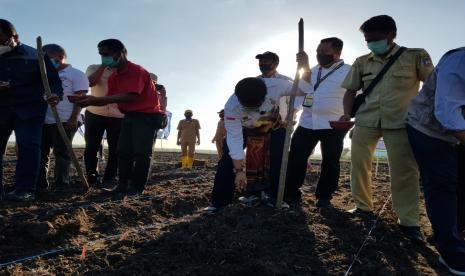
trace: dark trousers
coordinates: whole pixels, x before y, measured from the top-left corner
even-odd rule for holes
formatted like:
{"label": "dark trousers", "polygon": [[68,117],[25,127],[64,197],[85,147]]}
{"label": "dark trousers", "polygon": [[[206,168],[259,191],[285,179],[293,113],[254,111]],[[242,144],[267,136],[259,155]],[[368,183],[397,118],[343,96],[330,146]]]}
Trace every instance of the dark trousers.
{"label": "dark trousers", "polygon": [[308,159],[318,142],[321,142],[322,161],[321,168],[321,172],[316,190],[316,197],[319,199],[331,199],[338,186],[340,171],[340,159],[343,149],[343,140],[347,132],[329,129],[315,130],[305,128],[299,126],[296,130],[292,138],[286,179],[286,197],[293,198],[300,196],[300,188],[303,184],[306,175]]}
{"label": "dark trousers", "polygon": [[457,188],[458,202],[458,228],[459,232],[461,232],[465,231],[465,145],[461,144],[463,145],[458,146],[458,160],[459,184]]}
{"label": "dark trousers", "polygon": [[[70,179],[69,170],[71,162],[71,157],[63,140],[59,132],[57,124],[44,124],[42,133],[41,154],[41,158],[39,170],[39,175],[37,185],[37,189],[42,190],[48,188],[47,174],[49,170],[50,155],[50,151],[52,148],[55,159],[54,178],[54,182],[58,184],[70,184]],[[68,138],[72,143],[72,141],[77,130],[70,130],[66,128],[66,123],[62,123]]]}
{"label": "dark trousers", "polygon": [[15,173],[15,189],[19,192],[34,192],[39,170],[40,150],[43,121],[44,123],[45,110],[42,115],[30,118],[22,118],[13,112],[11,112],[8,118],[2,118],[2,122],[0,122],[0,192],[3,192],[3,184],[2,180],[3,176],[3,155],[6,149],[7,143],[12,131],[14,131],[18,147],[16,168]]}
{"label": "dark trousers", "polygon": [[117,174],[117,168],[118,164],[117,159],[117,146],[121,128],[122,118],[108,117],[94,114],[86,110],[85,117],[85,132],[84,136],[86,144],[84,154],[86,173],[89,176],[97,176],[97,167],[98,161],[97,154],[100,148],[104,133],[106,130],[106,137],[108,144],[108,159],[103,178],[105,180],[111,180],[115,178]]}
{"label": "dark trousers", "polygon": [[[219,160],[215,177],[211,201],[212,205],[217,208],[225,206],[231,203],[234,195],[235,185],[235,175],[233,171],[233,165],[232,160],[229,154],[229,149],[225,140],[224,142],[222,158]],[[268,195],[273,198],[276,198],[279,182],[280,170],[286,129],[281,128],[271,132],[270,143],[270,187],[268,191]],[[245,146],[245,138],[244,140],[244,148]]]}
{"label": "dark trousers", "polygon": [[159,114],[135,113],[128,113],[123,120],[117,148],[118,155],[119,183],[122,185],[128,185],[129,181],[135,188],[142,190],[144,187],[147,180],[150,164],[150,160],[152,153],[153,143],[155,136],[155,134],[161,126],[163,115]]}
{"label": "dark trousers", "polygon": [[465,241],[460,236],[457,230],[457,209],[459,200],[463,200],[463,198],[458,198],[458,164],[457,147],[441,140],[430,137],[407,125],[407,131],[412,149],[419,167],[424,194],[425,202],[427,213],[432,225],[436,244],[435,245],[441,255],[446,258],[457,258],[465,260]]}

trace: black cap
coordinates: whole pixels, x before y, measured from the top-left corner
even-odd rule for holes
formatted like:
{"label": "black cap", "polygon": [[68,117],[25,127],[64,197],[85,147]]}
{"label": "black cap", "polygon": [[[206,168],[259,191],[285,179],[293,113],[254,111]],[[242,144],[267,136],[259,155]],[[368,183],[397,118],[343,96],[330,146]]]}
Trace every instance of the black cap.
{"label": "black cap", "polygon": [[270,59],[275,62],[279,62],[279,56],[275,53],[268,51],[267,51],[262,54],[259,54],[254,58],[259,59]]}
{"label": "black cap", "polygon": [[224,109],[223,109],[218,112],[216,113],[220,114],[224,114]]}

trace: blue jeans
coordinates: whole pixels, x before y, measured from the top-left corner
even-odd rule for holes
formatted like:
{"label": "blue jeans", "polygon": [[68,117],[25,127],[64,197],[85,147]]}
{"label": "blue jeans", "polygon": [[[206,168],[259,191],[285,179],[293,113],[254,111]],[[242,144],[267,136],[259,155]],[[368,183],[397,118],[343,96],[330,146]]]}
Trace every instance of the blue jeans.
{"label": "blue jeans", "polygon": [[[44,124],[42,133],[41,154],[41,158],[38,181],[36,188],[40,190],[46,189],[48,186],[47,175],[50,168],[50,160],[49,155],[52,148],[55,159],[54,178],[54,183],[58,184],[70,184],[70,179],[69,170],[71,163],[71,157],[65,144],[59,132],[57,124]],[[67,136],[71,143],[72,143],[76,130],[71,130],[66,128],[66,123],[63,123]]]}
{"label": "blue jeans", "polygon": [[20,112],[20,108],[13,107],[9,108],[4,107],[0,108],[0,116],[2,116],[0,123],[0,151],[1,155],[0,160],[0,191],[3,191],[2,172],[3,174],[3,153],[5,152],[9,137],[14,130],[18,147],[17,160],[15,174],[15,189],[19,192],[35,192],[35,186],[39,171],[39,166],[41,150],[40,150],[42,131],[46,108],[46,104],[35,107],[34,113],[31,109],[28,115],[23,112]]}
{"label": "blue jeans", "polygon": [[460,236],[457,229],[457,221],[459,200],[464,200],[458,196],[459,185],[458,176],[458,154],[457,147],[446,142],[426,135],[407,125],[407,131],[412,149],[419,167],[424,194],[427,213],[432,225],[437,250],[444,258],[456,258],[465,260],[465,241]]}

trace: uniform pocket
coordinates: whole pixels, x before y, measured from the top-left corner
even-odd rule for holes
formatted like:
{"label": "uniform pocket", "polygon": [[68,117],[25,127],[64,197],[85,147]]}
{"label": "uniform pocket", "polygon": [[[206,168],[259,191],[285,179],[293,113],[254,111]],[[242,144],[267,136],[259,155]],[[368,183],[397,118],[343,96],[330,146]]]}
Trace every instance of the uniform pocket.
{"label": "uniform pocket", "polygon": [[376,75],[372,74],[368,75],[362,77],[363,86],[364,90],[368,87],[373,80],[374,78],[375,80]]}
{"label": "uniform pocket", "polygon": [[393,85],[397,87],[410,87],[415,84],[417,80],[415,72],[413,71],[399,70],[401,71],[395,71],[392,73],[393,79]]}

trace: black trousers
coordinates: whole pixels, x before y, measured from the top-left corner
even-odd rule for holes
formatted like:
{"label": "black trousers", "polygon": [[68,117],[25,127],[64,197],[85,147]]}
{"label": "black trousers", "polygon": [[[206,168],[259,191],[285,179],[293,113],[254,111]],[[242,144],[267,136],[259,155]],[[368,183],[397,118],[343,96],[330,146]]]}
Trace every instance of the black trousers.
{"label": "black trousers", "polygon": [[412,149],[419,168],[424,195],[426,210],[432,226],[435,242],[435,246],[439,252],[445,259],[452,258],[459,260],[465,260],[465,240],[462,238],[457,230],[458,226],[458,215],[457,208],[463,207],[463,199],[459,193],[464,188],[459,184],[460,170],[464,170],[464,167],[458,168],[458,159],[457,148],[449,143],[426,135],[407,124],[406,129]]}
{"label": "black trousers", "polygon": [[100,148],[102,139],[105,131],[108,144],[108,156],[107,165],[104,174],[104,180],[111,180],[115,178],[117,174],[117,157],[116,150],[121,128],[121,123],[123,119],[121,118],[108,117],[94,114],[86,110],[85,117],[85,134],[84,136],[86,144],[84,154],[86,173],[89,176],[97,176],[97,165],[98,161],[97,154]]}
{"label": "black trousers", "polygon": [[154,137],[156,133],[161,126],[163,119],[163,114],[134,113],[127,113],[123,121],[117,149],[118,155],[119,184],[126,186],[130,183],[139,190],[143,190],[147,180],[150,164],[150,160],[152,153]]}
{"label": "black trousers", "polygon": [[[211,198],[211,202],[214,207],[219,208],[227,205],[231,203],[234,196],[235,184],[235,175],[233,171],[233,165],[232,160],[229,154],[229,149],[226,141],[224,141],[223,152],[222,156],[218,163],[217,170],[214,181],[214,185]],[[284,128],[280,128],[271,132],[270,143],[270,187],[268,191],[268,195],[273,198],[276,198],[279,182],[280,170],[286,130]],[[244,138],[244,149],[246,143]]]}
{"label": "black trousers", "polygon": [[459,170],[458,168],[459,180],[459,184],[457,188],[458,206],[458,228],[459,232],[461,232],[465,231],[465,145],[462,145],[458,146],[458,162]]}
{"label": "black trousers", "polygon": [[322,160],[320,177],[317,186],[315,195],[319,199],[331,199],[338,186],[340,170],[340,159],[343,149],[343,140],[347,132],[343,131],[328,129],[316,130],[308,129],[299,126],[296,130],[292,138],[286,180],[286,197],[291,198],[299,197],[301,193],[299,189],[303,184],[306,174],[308,158],[319,141],[321,144]]}

